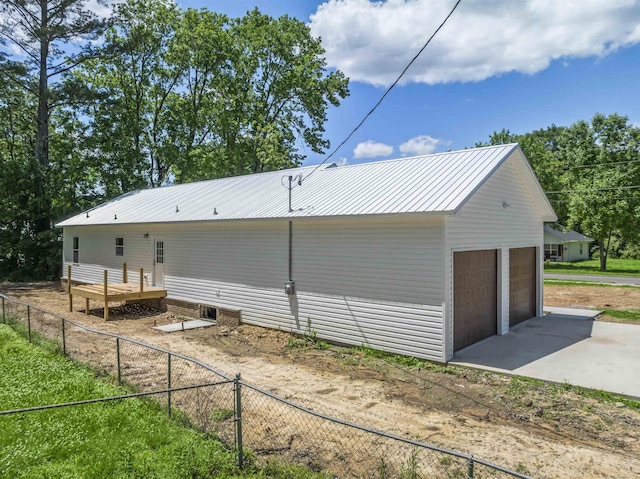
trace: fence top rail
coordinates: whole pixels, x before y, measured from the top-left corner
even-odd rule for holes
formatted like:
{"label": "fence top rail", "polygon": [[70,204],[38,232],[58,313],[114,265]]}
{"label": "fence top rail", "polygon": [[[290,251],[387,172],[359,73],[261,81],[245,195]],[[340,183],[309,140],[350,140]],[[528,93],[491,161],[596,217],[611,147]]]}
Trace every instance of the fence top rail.
{"label": "fence top rail", "polygon": [[52,316],[62,320],[74,326],[89,332],[96,334],[114,338],[134,344],[172,356],[195,364],[217,375],[228,381],[233,381],[233,378],[224,373],[213,368],[205,363],[193,358],[177,353],[130,338],[113,333],[107,332],[92,328],[86,326],[71,320],[60,315],[30,304],[16,300],[4,294],[0,293],[0,298],[10,301],[12,303],[30,308]]}
{"label": "fence top rail", "polygon": [[332,416],[327,416],[289,401],[265,390],[253,385],[240,381],[241,385],[259,393],[270,397],[275,400],[285,404],[291,407],[319,418],[350,427],[366,432],[408,444],[461,458],[509,474],[514,477],[521,479],[533,479],[532,477],[521,474],[467,454],[445,449],[378,430],[346,421]]}
{"label": "fence top rail", "polygon": [[8,415],[45,410],[59,408],[75,406],[105,402],[135,398],[139,398],[149,396],[196,389],[207,387],[213,387],[227,384],[231,384],[235,381],[222,381],[218,382],[171,388],[167,388],[158,390],[143,392],[132,393],[123,395],[105,397],[74,401],[62,403],[57,403],[30,407],[10,410],[0,411],[0,416],[4,415]]}

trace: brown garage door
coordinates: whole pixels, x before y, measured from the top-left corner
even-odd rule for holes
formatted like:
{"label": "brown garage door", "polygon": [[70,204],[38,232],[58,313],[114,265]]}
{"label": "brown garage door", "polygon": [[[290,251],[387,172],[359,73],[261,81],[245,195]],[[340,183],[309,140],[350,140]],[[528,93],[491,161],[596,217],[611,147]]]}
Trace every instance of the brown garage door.
{"label": "brown garage door", "polygon": [[456,252],[454,258],[454,351],[458,350],[497,333],[497,255],[496,250],[484,250],[480,251]]}
{"label": "brown garage door", "polygon": [[518,248],[510,249],[509,254],[509,321],[509,325],[513,326],[536,315],[536,247],[529,247],[527,248]]}

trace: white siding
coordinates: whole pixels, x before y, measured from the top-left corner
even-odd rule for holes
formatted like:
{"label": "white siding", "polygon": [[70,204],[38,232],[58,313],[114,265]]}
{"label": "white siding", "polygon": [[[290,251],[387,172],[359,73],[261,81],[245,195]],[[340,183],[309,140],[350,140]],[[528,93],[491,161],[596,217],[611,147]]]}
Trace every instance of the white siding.
{"label": "white siding", "polygon": [[[563,257],[565,261],[573,261],[584,260],[589,259],[589,242],[573,242],[569,243],[565,243],[563,247],[564,251]],[[580,252],[580,247],[582,244],[582,255]]]}
{"label": "white siding", "polygon": [[[72,265],[72,279],[88,283],[103,282],[103,269],[108,269],[109,283],[117,283],[122,281],[122,264],[127,262],[128,279],[133,282],[138,281],[140,267],[151,277],[152,265],[152,240],[143,236],[147,229],[143,226],[124,226],[116,228],[105,226],[92,226],[90,227],[70,227],[64,228],[63,266],[63,277],[67,277],[67,266]],[[73,264],[73,239],[76,235],[79,239],[79,264]],[[124,238],[124,256],[116,256],[116,237]]]}
{"label": "white siding", "polygon": [[509,274],[508,261],[509,248],[538,246],[538,274],[539,294],[537,310],[539,315],[542,308],[542,264],[543,256],[540,252],[543,242],[543,224],[541,212],[537,209],[519,173],[516,160],[512,156],[494,173],[456,215],[446,217],[446,262],[447,284],[445,307],[447,330],[444,336],[446,356],[447,361],[453,357],[453,301],[452,297],[453,265],[453,252],[467,250],[499,249],[500,268],[498,308],[501,315],[498,326],[498,331],[503,334],[507,330],[509,310],[508,297]]}
{"label": "white siding", "polygon": [[442,342],[443,257],[442,252],[443,218],[422,218],[409,220],[343,221],[306,222],[294,223],[294,277],[299,292],[294,315],[298,330],[311,329],[330,340],[356,345],[362,344],[392,352],[443,361]]}
{"label": "white siding", "polygon": [[[443,360],[442,341],[443,264],[442,243],[444,219],[419,217],[410,219],[297,220],[293,224],[293,278],[296,283],[297,295],[290,299],[284,292],[284,284],[288,277],[288,221],[274,221],[206,224],[202,223],[117,227],[65,227],[65,261],[71,260],[72,236],[80,237],[80,266],[75,266],[71,278],[100,283],[104,267],[110,268],[110,278],[119,275],[122,262],[126,260],[131,277],[134,268],[143,267],[151,273],[154,237],[163,237],[165,244],[165,287],[170,298],[241,310],[244,323],[303,333],[314,330],[319,338],[352,345],[367,345],[392,352],[439,360]],[[124,237],[125,257],[115,257],[115,236]]]}

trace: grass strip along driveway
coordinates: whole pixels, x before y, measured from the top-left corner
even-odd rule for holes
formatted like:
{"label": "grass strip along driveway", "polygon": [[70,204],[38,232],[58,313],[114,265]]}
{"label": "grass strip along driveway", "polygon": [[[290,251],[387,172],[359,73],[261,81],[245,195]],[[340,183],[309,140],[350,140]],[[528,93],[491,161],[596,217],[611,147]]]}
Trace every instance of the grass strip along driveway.
{"label": "grass strip along driveway", "polygon": [[587,274],[609,276],[629,276],[640,277],[640,260],[628,259],[607,259],[607,271],[604,272],[600,271],[600,263],[598,259],[573,262],[553,262],[545,263],[544,268],[545,273],[566,274]]}
{"label": "grass strip along driveway", "polygon": [[[304,469],[273,463],[262,469],[249,467],[241,471],[235,466],[235,455],[219,442],[168,418],[164,410],[151,400],[127,399],[118,401],[0,416],[0,478],[150,478],[261,477],[322,477]],[[90,368],[60,355],[52,349],[31,344],[8,326],[0,324],[0,411],[126,394],[131,391],[113,385]]]}

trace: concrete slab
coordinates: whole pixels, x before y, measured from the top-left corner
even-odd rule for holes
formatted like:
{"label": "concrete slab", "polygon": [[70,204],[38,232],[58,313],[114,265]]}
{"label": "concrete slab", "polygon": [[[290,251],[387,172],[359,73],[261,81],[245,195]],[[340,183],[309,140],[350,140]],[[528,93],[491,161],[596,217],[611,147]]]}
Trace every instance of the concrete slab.
{"label": "concrete slab", "polygon": [[602,310],[580,309],[561,307],[547,306],[543,306],[544,313],[548,313],[558,315],[577,317],[581,317],[585,319],[590,319],[594,318],[599,314],[603,312]]}
{"label": "concrete slab", "polygon": [[209,327],[217,325],[211,321],[199,320],[189,320],[183,322],[177,323],[173,323],[165,325],[152,327],[154,329],[165,332],[173,332]]}
{"label": "concrete slab", "polygon": [[541,318],[533,318],[515,326],[505,336],[493,336],[456,353],[452,363],[557,382],[567,382],[574,385],[640,398],[640,326],[636,325],[593,321],[590,317],[570,314],[550,314]]}

